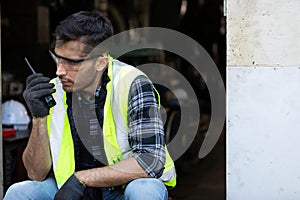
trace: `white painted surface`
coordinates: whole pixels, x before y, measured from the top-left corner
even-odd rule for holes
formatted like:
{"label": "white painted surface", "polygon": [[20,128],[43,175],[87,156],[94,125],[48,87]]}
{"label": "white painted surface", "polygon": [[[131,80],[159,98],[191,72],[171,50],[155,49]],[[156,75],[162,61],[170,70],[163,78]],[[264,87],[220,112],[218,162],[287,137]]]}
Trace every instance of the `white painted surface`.
{"label": "white painted surface", "polygon": [[228,102],[227,123],[227,199],[230,200],[294,200],[300,199],[300,88],[300,69],[297,67],[229,67],[227,73],[227,104]]}
{"label": "white painted surface", "polygon": [[228,46],[227,51],[227,64],[230,66],[251,66],[255,65],[260,66],[299,66],[300,62],[299,50],[300,48],[300,30],[299,26],[300,22],[300,0],[294,0],[227,0],[227,28],[228,32],[227,37]]}
{"label": "white painted surface", "polygon": [[270,200],[300,200],[300,67],[300,58],[299,54],[300,44],[300,0],[286,0],[227,0],[227,135],[227,200]]}

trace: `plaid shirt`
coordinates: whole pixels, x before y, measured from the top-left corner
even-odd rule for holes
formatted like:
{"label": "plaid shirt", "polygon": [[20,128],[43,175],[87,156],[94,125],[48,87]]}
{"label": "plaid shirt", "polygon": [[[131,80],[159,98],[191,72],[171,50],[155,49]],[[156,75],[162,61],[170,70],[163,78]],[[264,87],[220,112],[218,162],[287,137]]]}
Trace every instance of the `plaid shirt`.
{"label": "plaid shirt", "polygon": [[147,173],[150,177],[154,177],[159,178],[162,174],[164,169],[165,157],[165,149],[164,132],[163,125],[160,114],[152,86],[152,84],[149,79],[144,76],[138,76],[134,81],[130,89],[130,93],[128,109],[129,137],[129,143],[134,153],[134,156],[140,165]]}
{"label": "plaid shirt", "polygon": [[[128,101],[128,123],[129,131],[128,135],[130,147],[132,148],[133,155],[139,164],[150,177],[159,177],[163,174],[165,160],[164,133],[163,125],[158,107],[152,86],[152,84],[149,79],[144,76],[138,76],[133,82],[130,89],[130,93]],[[84,148],[79,139],[72,114],[72,109],[71,96],[67,95],[68,109],[68,114],[70,122],[74,144],[75,152],[76,171],[79,170],[102,166],[97,160],[91,158],[89,154]],[[97,117],[101,127],[103,126],[104,104],[107,92],[106,89],[106,85],[110,80],[107,75],[107,71],[104,72],[102,82],[95,92],[95,96]],[[102,155],[106,154],[102,150]],[[93,141],[93,138],[89,139]]]}

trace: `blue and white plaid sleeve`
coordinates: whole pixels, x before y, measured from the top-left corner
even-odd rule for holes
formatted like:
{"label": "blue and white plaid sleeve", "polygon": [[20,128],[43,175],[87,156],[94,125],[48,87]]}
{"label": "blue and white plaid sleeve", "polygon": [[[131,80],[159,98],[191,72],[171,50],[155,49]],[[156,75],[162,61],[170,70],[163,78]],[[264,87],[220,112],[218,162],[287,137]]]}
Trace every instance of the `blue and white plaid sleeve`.
{"label": "blue and white plaid sleeve", "polygon": [[164,168],[165,161],[164,134],[163,124],[153,89],[152,83],[146,76],[140,76],[136,78],[131,86],[130,91],[128,110],[129,139],[129,142],[134,153],[135,158],[139,164],[145,171],[150,177],[158,178],[162,175]]}

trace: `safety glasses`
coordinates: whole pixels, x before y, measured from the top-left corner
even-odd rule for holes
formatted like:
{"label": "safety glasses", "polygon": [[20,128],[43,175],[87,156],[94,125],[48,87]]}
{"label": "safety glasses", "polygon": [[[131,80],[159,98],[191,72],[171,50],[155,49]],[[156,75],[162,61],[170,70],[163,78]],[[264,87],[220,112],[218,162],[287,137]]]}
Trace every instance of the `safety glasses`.
{"label": "safety glasses", "polygon": [[90,60],[95,59],[101,56],[99,56],[99,55],[77,59],[73,59],[61,56],[55,53],[54,51],[50,50],[49,51],[49,52],[51,56],[56,64],[56,65],[61,64],[68,70],[71,71],[78,71],[81,63]]}

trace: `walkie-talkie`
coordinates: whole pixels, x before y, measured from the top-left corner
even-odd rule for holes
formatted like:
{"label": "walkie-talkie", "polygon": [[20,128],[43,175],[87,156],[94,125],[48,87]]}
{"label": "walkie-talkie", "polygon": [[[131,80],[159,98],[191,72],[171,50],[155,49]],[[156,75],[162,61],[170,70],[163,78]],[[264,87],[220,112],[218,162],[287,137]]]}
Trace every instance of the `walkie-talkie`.
{"label": "walkie-talkie", "polygon": [[[52,96],[53,95],[47,95],[45,96],[44,97],[44,98],[49,108],[50,108],[56,105],[56,102]],[[33,74],[37,73],[35,71],[25,56],[25,60],[27,64],[33,73]]]}

